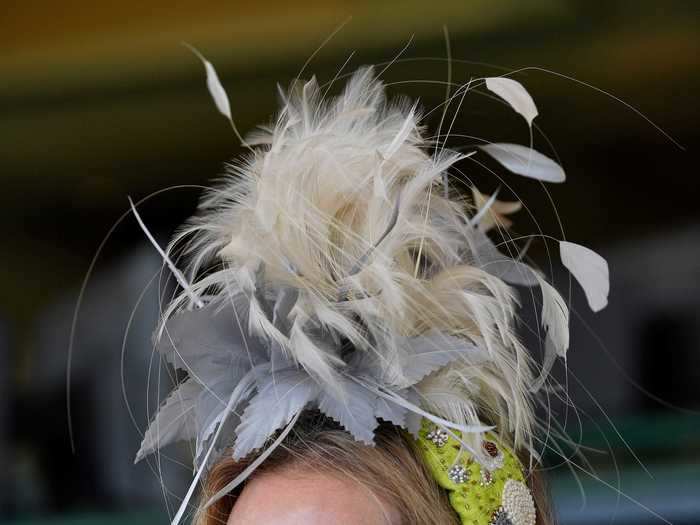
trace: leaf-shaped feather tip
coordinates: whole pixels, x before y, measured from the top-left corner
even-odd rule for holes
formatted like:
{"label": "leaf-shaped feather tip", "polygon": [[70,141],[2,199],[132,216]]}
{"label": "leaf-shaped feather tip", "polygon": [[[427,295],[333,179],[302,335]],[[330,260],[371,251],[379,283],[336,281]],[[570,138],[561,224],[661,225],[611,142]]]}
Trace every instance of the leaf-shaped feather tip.
{"label": "leaf-shaped feather tip", "polygon": [[518,113],[523,116],[530,127],[534,119],[538,114],[537,108],[532,98],[524,87],[518,82],[512,79],[504,77],[490,77],[485,79],[486,87],[504,100]]}
{"label": "leaf-shaped feather tip", "polygon": [[404,407],[402,407],[384,398],[377,398],[376,401],[374,413],[375,417],[379,418],[396,426],[406,428],[406,417],[408,410]]}
{"label": "leaf-shaped feather tip", "polygon": [[239,324],[241,318],[248,314],[242,310],[245,306],[238,297],[219,306],[215,304],[208,304],[203,309],[183,310],[175,314],[164,323],[156,347],[169,363],[177,368],[188,372],[190,376],[201,384],[207,384],[213,378],[221,374],[224,368],[237,366],[249,367],[250,363],[262,362],[264,356],[262,348],[257,338],[246,337]]}
{"label": "leaf-shaped feather tip", "polygon": [[401,346],[400,361],[403,374],[412,384],[419,381],[431,373],[454,361],[460,360],[471,363],[479,362],[484,359],[484,352],[473,343],[465,339],[444,334],[434,330],[420,336],[407,338],[401,338],[398,344]]}
{"label": "leaf-shaped feather tip", "polygon": [[183,43],[183,45],[192,51],[202,62],[205,68],[207,85],[209,91],[219,112],[225,116],[230,120],[232,119],[230,104],[227,94],[219,79],[216,71],[212,64],[194,47],[187,43]]}
{"label": "leaf-shaped feather tip", "polygon": [[227,374],[223,366],[223,372],[218,378],[206,383],[206,388],[199,394],[195,408],[196,412],[198,433],[196,443],[195,458],[196,464],[200,464],[205,452],[205,448],[214,432],[224,419],[228,418],[228,424],[234,427],[239,423],[234,411],[232,414],[227,413],[226,407],[235,388],[242,378],[243,374],[237,371],[233,374]]}
{"label": "leaf-shaped feather tip", "polygon": [[171,443],[183,440],[192,440],[196,435],[195,407],[197,399],[203,388],[194,381],[188,379],[179,385],[169,396],[161,407],[144,435],[141,446],[135,458],[135,464],[149,454]]}
{"label": "leaf-shaped feather tip", "polygon": [[322,412],[339,423],[357,440],[370,445],[374,443],[374,431],[378,424],[374,415],[376,403],[376,395],[357,383],[347,379],[342,379],[342,388],[345,395],[341,397],[324,390],[319,394],[318,407]]}
{"label": "leaf-shaped feather tip", "polygon": [[607,306],[610,283],[609,282],[609,271],[607,261],[593,250],[577,244],[565,241],[560,241],[560,255],[563,264],[575,278],[582,288],[592,311],[598,312]]}
{"label": "leaf-shaped feather tip", "polygon": [[542,316],[542,324],[545,329],[555,351],[557,356],[564,357],[569,346],[569,311],[565,300],[554,287],[538,275],[543,301],[541,316]]}
{"label": "leaf-shaped feather tip", "polygon": [[269,376],[265,380],[246,408],[241,418],[241,422],[236,431],[237,436],[234,448],[234,458],[238,460],[247,456],[250,452],[263,446],[268,439],[280,428],[286,424],[311,401],[318,395],[318,387],[315,381],[303,370],[285,370]]}
{"label": "leaf-shaped feather tip", "polygon": [[[389,399],[377,396],[374,416],[410,431],[413,431],[416,423],[416,418],[420,422],[422,418],[404,406],[400,405]],[[408,388],[392,393],[396,396],[406,400],[413,405],[420,405],[420,396],[415,388]]]}
{"label": "leaf-shaped feather tip", "polygon": [[549,373],[557,356],[565,358],[569,345],[569,312],[566,302],[556,289],[537,273],[532,272],[537,277],[542,295],[541,324],[546,332],[545,351],[541,372],[533,387],[534,392],[540,389]]}
{"label": "leaf-shaped feather tip", "polygon": [[550,183],[560,183],[566,181],[566,175],[562,168],[556,162],[542,154],[530,148],[521,145],[506,143],[493,143],[479,146],[479,148],[491,156],[510,171],[516,174]]}

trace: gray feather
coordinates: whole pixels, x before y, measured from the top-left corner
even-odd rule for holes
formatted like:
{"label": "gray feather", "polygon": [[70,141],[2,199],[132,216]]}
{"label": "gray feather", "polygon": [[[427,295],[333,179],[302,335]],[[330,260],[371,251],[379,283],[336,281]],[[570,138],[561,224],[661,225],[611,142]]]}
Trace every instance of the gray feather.
{"label": "gray feather", "polygon": [[269,353],[270,355],[270,369],[271,373],[278,373],[278,372],[295,366],[294,362],[287,354],[282,346],[278,343],[271,340]]}
{"label": "gray feather", "polygon": [[145,434],[140,448],[136,455],[135,462],[140,461],[145,456],[166,445],[182,440],[189,440],[194,439],[196,432],[195,409],[196,401],[202,390],[201,386],[195,382],[188,379],[179,385],[168,397],[160,408]]}
{"label": "gray feather", "polygon": [[[408,409],[405,418],[405,429],[417,439],[418,439],[420,429],[422,424],[423,418],[422,414],[409,410]],[[421,405],[420,396],[414,388],[403,390],[400,394],[405,400],[418,407]]]}
{"label": "gray feather", "polygon": [[241,417],[241,422],[236,431],[237,435],[234,450],[234,459],[244,458],[252,451],[261,447],[275,432],[286,424],[311,401],[318,395],[318,387],[314,380],[303,370],[292,369],[268,375],[263,385],[259,386],[257,393],[252,399]]}
{"label": "gray feather", "polygon": [[358,441],[362,441],[367,444],[374,444],[374,431],[378,424],[374,414],[375,410],[375,395],[367,389],[351,380],[344,378],[340,379],[344,395],[342,397],[328,391],[322,391],[319,396],[318,407],[322,412],[339,423]]}
{"label": "gray feather", "polygon": [[[206,445],[211,435],[216,429],[226,414],[225,409],[233,391],[240,380],[243,374],[226,374],[226,377],[222,377],[210,383],[204,383],[207,385],[198,396],[195,409],[197,422],[197,438],[195,460],[198,465],[206,449]],[[229,416],[229,421],[238,421],[237,417]]]}
{"label": "gray feather", "polygon": [[[229,415],[225,422],[218,441],[215,445],[213,450],[208,459],[206,465],[202,465],[205,454],[195,459],[195,468],[203,467],[208,469],[214,466],[233,444],[236,428],[240,422],[240,417]],[[203,444],[203,450],[207,451],[215,434],[212,434]]]}
{"label": "gray feather", "polygon": [[374,413],[376,417],[400,427],[405,427],[406,414],[407,409],[396,404],[382,397],[376,397],[376,404]]}
{"label": "gray feather", "polygon": [[[292,325],[290,318],[291,311],[295,305],[299,295],[299,291],[293,288],[285,287],[279,291],[273,307],[273,325],[282,333],[288,336]],[[279,371],[293,366],[293,361],[288,355],[287,350],[278,342],[273,340],[269,342],[269,357],[271,365],[271,372],[275,373]]]}
{"label": "gray feather", "polygon": [[419,414],[413,412],[409,412],[406,416],[406,429],[414,438],[418,439],[423,417]]}
{"label": "gray feather", "polygon": [[245,316],[248,309],[240,304],[244,300],[244,296],[238,296],[233,303],[227,302],[222,307],[211,304],[199,309],[182,311],[167,321],[162,334],[157,344],[157,350],[175,367],[189,372],[196,379],[214,377],[229,367],[248,366],[255,365],[262,361],[263,353],[259,341],[255,338],[245,336],[238,323],[236,315],[242,326],[246,325]]}
{"label": "gray feather", "polygon": [[401,349],[397,356],[404,376],[411,384],[415,384],[431,373],[458,359],[465,360],[471,362],[483,360],[483,352],[473,343],[465,339],[452,336],[432,330],[425,334],[415,337],[400,338],[397,343]]}

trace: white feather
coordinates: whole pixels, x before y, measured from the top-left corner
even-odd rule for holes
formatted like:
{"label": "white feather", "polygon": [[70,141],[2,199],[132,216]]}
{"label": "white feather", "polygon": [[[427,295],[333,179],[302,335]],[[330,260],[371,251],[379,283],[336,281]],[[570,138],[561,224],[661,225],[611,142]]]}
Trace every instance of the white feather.
{"label": "white feather", "polygon": [[222,114],[232,121],[232,117],[229,99],[225,90],[219,79],[218,75],[213,65],[194,47],[186,43],[184,43],[201,61],[205,67],[207,87],[218,110]]}
{"label": "white feather", "polygon": [[495,143],[479,146],[479,148],[490,155],[510,171],[516,174],[550,183],[560,183],[565,181],[566,177],[565,173],[561,167],[556,162],[542,154],[530,148],[521,145],[505,143]]}
{"label": "white feather", "polygon": [[565,358],[569,345],[569,311],[566,302],[556,289],[541,276],[535,272],[542,295],[541,325],[546,332],[545,351],[541,373],[532,390],[539,390],[546,379],[552,367],[557,356]]}
{"label": "white feather", "polygon": [[205,60],[204,62],[207,78],[207,86],[218,110],[225,116],[230,119],[232,118],[229,99],[225,90],[222,85],[214,68],[210,62]]}
{"label": "white feather", "polygon": [[562,262],[575,278],[584,291],[590,308],[596,313],[607,306],[610,285],[608,264],[604,258],[589,248],[573,243],[565,241],[560,241],[560,254]]}
{"label": "white feather", "polygon": [[485,79],[486,87],[504,100],[518,113],[523,116],[530,126],[532,126],[532,121],[538,114],[537,108],[532,98],[522,84],[512,79],[505,77],[490,77]]}
{"label": "white feather", "polygon": [[551,341],[558,357],[565,357],[569,346],[569,312],[566,302],[559,292],[549,283],[536,273],[542,294],[542,303],[541,322],[543,327],[547,332],[547,336]]}

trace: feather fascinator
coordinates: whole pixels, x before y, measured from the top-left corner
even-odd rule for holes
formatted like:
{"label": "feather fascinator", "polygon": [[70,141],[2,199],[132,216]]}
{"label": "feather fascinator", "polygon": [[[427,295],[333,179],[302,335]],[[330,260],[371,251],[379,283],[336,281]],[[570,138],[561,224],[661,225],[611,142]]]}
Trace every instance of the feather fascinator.
{"label": "feather fascinator", "polygon": [[[257,453],[250,467],[219,495],[242,481],[291,430],[303,410],[316,409],[338,423],[358,441],[371,445],[380,419],[417,434],[424,419],[444,428],[478,459],[483,452],[479,445],[485,432],[495,432],[512,448],[531,450],[535,428],[533,400],[557,357],[565,357],[569,343],[567,303],[543,275],[508,250],[512,243],[497,244],[493,232],[509,227],[507,215],[518,210],[521,203],[506,203],[474,190],[470,201],[449,190],[447,183],[454,164],[477,153],[490,155],[512,173],[551,183],[563,182],[566,174],[556,162],[526,146],[491,143],[464,154],[450,150],[427,137],[417,105],[405,99],[388,102],[382,83],[368,66],[355,72],[340,95],[328,99],[315,79],[280,92],[281,108],[273,122],[245,138],[249,153],[230,164],[224,182],[206,193],[196,216],[181,229],[164,255],[167,262],[174,247],[185,245],[189,263],[183,274],[173,267],[184,290],[167,306],[156,334],[157,351],[184,377],[161,406],[145,434],[136,460],[178,440],[195,442],[195,479],[173,523],[179,522],[202,474],[226,450],[238,459]],[[582,286],[594,311],[605,307],[608,290],[607,264],[599,255],[577,244],[560,242],[561,260]],[[539,289],[545,356],[540,368],[516,336],[518,297],[515,286]],[[504,76],[473,82],[461,90],[484,86],[524,117],[529,127],[538,113],[535,104],[521,84]],[[229,102],[211,64],[205,60],[209,88],[220,111],[231,119]]]}

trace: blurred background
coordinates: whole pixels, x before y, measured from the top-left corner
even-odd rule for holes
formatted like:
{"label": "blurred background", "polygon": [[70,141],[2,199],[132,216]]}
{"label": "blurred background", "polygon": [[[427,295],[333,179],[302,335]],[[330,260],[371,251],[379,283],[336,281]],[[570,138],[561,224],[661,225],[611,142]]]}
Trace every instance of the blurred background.
{"label": "blurred background", "polygon": [[[141,432],[169,383],[169,373],[151,355],[150,337],[157,318],[161,263],[130,216],[116,226],[97,260],[76,325],[70,382],[74,453],[70,444],[66,398],[69,334],[81,282],[100,243],[128,207],[127,195],[137,200],[169,187],[142,204],[141,214],[162,243],[194,209],[202,189],[240,149],[225,120],[216,111],[205,86],[202,65],[179,42],[192,42],[214,63],[229,94],[238,128],[246,131],[269,118],[276,108],[276,82],[287,85],[323,40],[351,15],[353,19],[314,56],[305,72],[325,82],[362,64],[389,62],[413,38],[403,55],[383,74],[391,93],[419,97],[427,111],[444,101],[447,72],[444,24],[449,28],[455,83],[534,65],[573,77],[622,98],[668,132],[682,149],[624,104],[594,89],[535,69],[517,74],[539,106],[535,148],[561,158],[569,179],[565,185],[547,186],[564,224],[567,237],[598,250],[610,262],[612,286],[609,309],[591,316],[578,289],[573,288],[572,342],[565,382],[578,413],[557,403],[554,415],[572,440],[591,449],[571,468],[554,453],[546,458],[560,523],[700,524],[700,197],[696,158],[700,51],[697,1],[551,0],[336,0],[285,2],[45,1],[3,2],[0,20],[0,217],[6,233],[0,275],[0,457],[0,523],[55,524],[165,523],[190,477],[187,449],[174,447],[162,461],[131,465]],[[475,93],[466,97],[452,131],[498,141],[526,143],[529,135],[521,118],[496,102]],[[562,236],[547,192],[535,182],[508,176],[501,198],[518,196],[533,210],[544,233]],[[469,164],[463,167],[483,192],[493,191],[499,183]],[[540,241],[531,246],[532,257],[548,269],[546,246]],[[522,212],[515,232],[532,232],[535,224]],[[554,281],[566,289],[568,281],[554,266]],[[436,110],[426,121],[435,130],[441,113]],[[469,140],[453,138],[455,147]]]}

